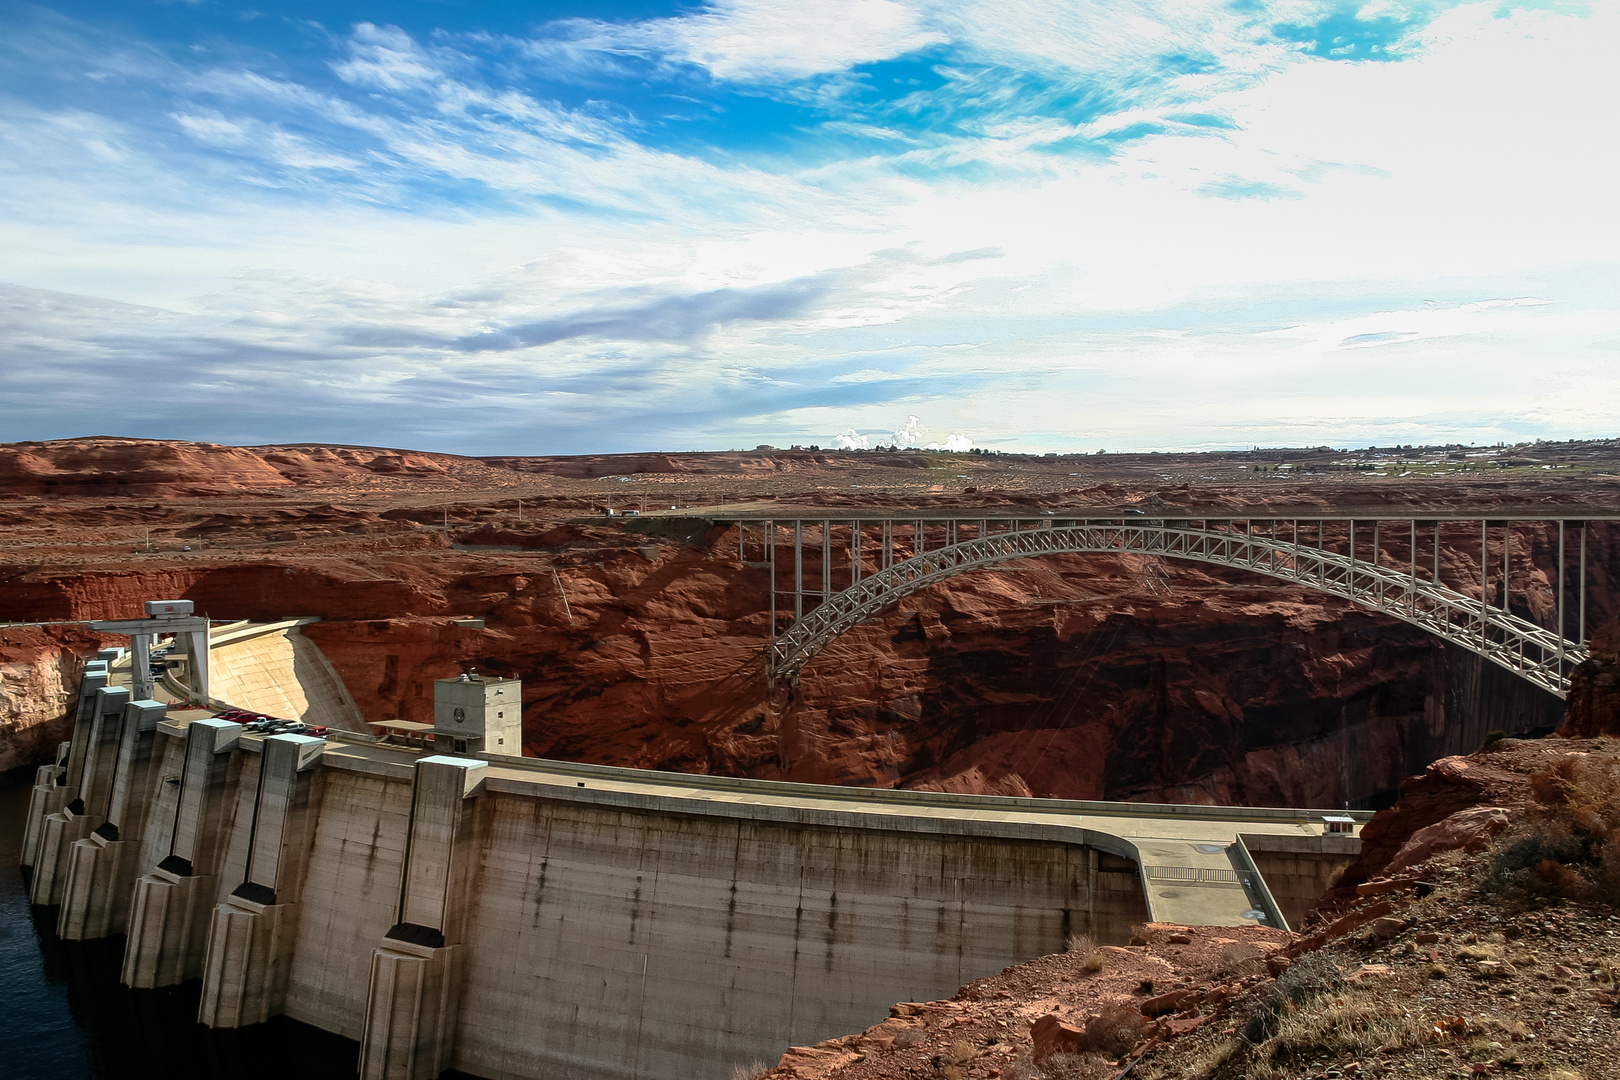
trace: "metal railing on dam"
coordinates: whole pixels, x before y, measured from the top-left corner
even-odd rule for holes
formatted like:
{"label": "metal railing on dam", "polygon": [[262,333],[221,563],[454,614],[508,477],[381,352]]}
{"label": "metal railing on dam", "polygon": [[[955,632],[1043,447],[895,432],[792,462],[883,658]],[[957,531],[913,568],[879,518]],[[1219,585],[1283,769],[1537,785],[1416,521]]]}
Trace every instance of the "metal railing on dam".
{"label": "metal railing on dam", "polygon": [[[1521,515],[1505,509],[1468,517],[1420,512],[1248,518],[1164,516],[1157,512],[1051,511],[1011,516],[941,512],[861,510],[838,516],[807,513],[728,515],[715,519],[738,524],[738,554],[746,562],[751,525],[758,531],[753,542],[770,577],[770,641],[766,651],[767,678],[792,680],[835,638],[905,597],[939,581],[999,563],[1058,554],[1137,554],[1234,567],[1329,594],[1422,628],[1563,697],[1573,668],[1587,657],[1587,537],[1589,524],[1620,519]],[[1478,539],[1478,566],[1456,566],[1441,554]],[[1534,543],[1513,544],[1516,531],[1542,541],[1548,566],[1537,566]],[[792,600],[780,613],[792,621],[780,629],[778,599]],[[1544,610],[1550,628],[1531,617]]]}
{"label": "metal railing on dam", "polygon": [[122,979],[138,988],[202,979],[201,1022],[214,1027],[241,1027],[281,1014],[360,1041],[363,1077],[433,1077],[447,1067],[486,1077],[692,1080],[878,1022],[893,1001],[945,997],[972,979],[1062,948],[1073,932],[1122,943],[1132,924],[1150,919],[1201,923],[1282,922],[1239,838],[1264,837],[1302,857],[1350,860],[1355,838],[1325,835],[1319,812],[1064,801],[858,789],[661,773],[515,758],[437,756],[340,736],[258,735],[203,713],[173,713],[95,675],[82,684],[72,744],[36,777],[24,850],[36,904],[57,905],[58,932],[72,940],[127,934]]}

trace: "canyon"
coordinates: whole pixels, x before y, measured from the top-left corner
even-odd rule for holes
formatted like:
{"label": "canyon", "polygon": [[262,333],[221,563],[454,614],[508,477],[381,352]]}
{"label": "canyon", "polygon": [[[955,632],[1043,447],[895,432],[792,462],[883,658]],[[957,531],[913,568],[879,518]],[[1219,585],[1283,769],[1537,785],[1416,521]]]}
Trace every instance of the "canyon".
{"label": "canyon", "polygon": [[[113,438],[0,446],[0,687],[0,766],[37,761],[66,736],[65,688],[99,640],[79,620],[130,616],[150,597],[189,598],[214,619],[321,618],[303,630],[332,661],[367,720],[431,720],[431,680],[470,670],[523,679],[525,753],[570,761],[744,777],[963,793],[1295,806],[1386,806],[1404,778],[1446,755],[1475,750],[1490,732],[1545,733],[1565,721],[1562,701],[1412,627],[1304,589],[1231,570],[1134,555],[1052,556],[968,574],[934,586],[847,634],[806,670],[798,689],[766,689],[761,655],[768,633],[766,571],[741,557],[726,511],[748,506],[831,516],[848,507],[1157,510],[1229,516],[1511,505],[1535,513],[1609,514],[1620,500],[1619,448],[1599,443],[1512,449],[1483,464],[1370,475],[1365,461],[1329,451],[1055,458],[906,451],[849,453],[804,450],[582,458],[474,458],[358,447],[229,447]],[[1588,532],[1588,625],[1599,626],[1619,614],[1620,531],[1597,522]],[[1549,622],[1545,573],[1553,535],[1527,526],[1512,545],[1526,616]],[[1613,723],[1612,672],[1598,659],[1575,693],[1592,727]],[[1478,559],[1478,537],[1458,534],[1442,550],[1447,577],[1465,579]],[[606,508],[648,510],[647,516],[606,517]]]}

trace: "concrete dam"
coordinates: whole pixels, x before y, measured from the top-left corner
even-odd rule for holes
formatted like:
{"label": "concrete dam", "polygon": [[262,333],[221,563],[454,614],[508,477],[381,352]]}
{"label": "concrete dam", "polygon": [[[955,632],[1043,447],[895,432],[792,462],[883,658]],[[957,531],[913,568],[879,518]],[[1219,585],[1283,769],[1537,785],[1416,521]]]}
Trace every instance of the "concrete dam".
{"label": "concrete dam", "polygon": [[201,693],[210,709],[173,708],[155,699],[133,659],[111,649],[83,675],[72,740],[36,775],[23,849],[35,905],[55,906],[59,936],[75,941],[126,934],[122,981],[139,989],[202,980],[199,1022],[220,1029],[256,1024],[279,1014],[358,1041],[363,1078],[431,1078],[449,1068],[488,1078],[695,1080],[879,1022],[894,1001],[945,998],[964,983],[1064,947],[1074,932],[1120,944],[1144,920],[1222,925],[1297,920],[1337,869],[1354,859],[1365,814],[1025,799],[831,787],[568,764],[489,752],[500,729],[498,681],[467,677],[436,684],[435,746],[394,745],[358,730],[358,715],[293,626],[261,631],[238,625],[210,640],[185,673],[212,672],[216,694],[279,695],[333,720],[327,735],[257,733],[213,715],[226,700]]}

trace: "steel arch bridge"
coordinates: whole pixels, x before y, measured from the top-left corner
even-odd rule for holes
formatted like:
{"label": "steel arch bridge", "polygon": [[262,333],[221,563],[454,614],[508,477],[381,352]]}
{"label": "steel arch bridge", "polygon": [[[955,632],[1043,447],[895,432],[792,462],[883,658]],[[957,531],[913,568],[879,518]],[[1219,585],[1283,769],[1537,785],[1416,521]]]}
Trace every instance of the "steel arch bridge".
{"label": "steel arch bridge", "polygon": [[[980,535],[961,541],[957,530],[970,521],[932,519],[927,524],[944,527],[945,545],[925,551],[925,521],[897,517],[849,521],[850,583],[838,592],[832,586],[833,521],[818,519],[808,524],[821,527],[822,590],[804,590],[804,520],[792,520],[794,559],[794,621],[767,646],[766,664],[768,680],[793,679],[836,637],[910,594],[957,575],[1006,562],[1054,554],[1107,553],[1141,554],[1235,567],[1333,595],[1429,631],[1563,698],[1574,667],[1586,658],[1586,520],[1538,519],[1558,526],[1557,610],[1559,627],[1565,627],[1565,525],[1579,525],[1579,632],[1573,641],[1510,611],[1512,521],[1447,518],[1446,523],[1471,523],[1480,527],[1481,551],[1478,596],[1459,591],[1440,581],[1440,519],[1398,518],[1411,532],[1408,564],[1394,564],[1378,539],[1377,522],[1373,523],[1374,560],[1356,557],[1357,520],[1346,517],[1314,519],[1320,546],[1324,525],[1348,526],[1348,552],[1301,542],[1298,519],[1286,536],[1287,519],[1235,521],[1206,519],[1002,520],[1006,531],[992,532],[986,519],[971,519]],[[1502,529],[1501,607],[1491,603],[1490,531]],[[863,575],[862,534],[874,525],[882,530],[880,569]],[[776,529],[790,522],[752,519],[768,531],[767,560],[772,579],[772,626],[776,626]],[[1425,579],[1418,569],[1418,526],[1434,527],[1434,573]],[[895,524],[915,524],[915,540],[910,557],[898,558]],[[821,599],[810,611],[803,611],[806,594]]]}

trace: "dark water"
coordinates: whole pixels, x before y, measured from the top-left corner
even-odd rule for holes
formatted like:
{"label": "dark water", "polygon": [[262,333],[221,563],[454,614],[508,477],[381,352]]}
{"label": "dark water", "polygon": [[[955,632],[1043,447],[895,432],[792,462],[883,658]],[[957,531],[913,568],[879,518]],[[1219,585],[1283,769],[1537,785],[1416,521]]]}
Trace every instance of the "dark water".
{"label": "dark water", "polygon": [[29,907],[26,871],[19,867],[20,847],[34,769],[0,773],[0,1077],[4,1080],[186,1080],[193,1077],[292,1080],[355,1080],[358,1050],[355,1042],[283,1018],[238,1031],[212,1031],[196,1023],[201,982],[153,991],[131,991],[118,983],[124,937],[92,942],[62,942],[54,934],[56,910]]}

